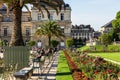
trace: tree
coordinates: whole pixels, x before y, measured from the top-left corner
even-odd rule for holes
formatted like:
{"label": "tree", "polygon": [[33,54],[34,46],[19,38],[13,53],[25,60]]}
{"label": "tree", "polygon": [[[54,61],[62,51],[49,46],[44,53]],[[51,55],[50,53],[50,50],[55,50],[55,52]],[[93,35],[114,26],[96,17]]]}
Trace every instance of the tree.
{"label": "tree", "polygon": [[101,42],[102,44],[108,46],[106,45],[111,44],[112,40],[111,41],[111,36],[110,35],[105,33],[106,34],[101,35],[100,40],[101,38]]}
{"label": "tree", "polygon": [[5,44],[6,43],[2,40],[0,40],[0,47],[4,46]]}
{"label": "tree", "polygon": [[11,39],[10,44],[10,46],[23,46],[24,44],[22,35],[21,24],[22,9],[24,7],[24,5],[29,12],[30,12],[30,11],[26,5],[27,4],[31,4],[40,10],[40,11],[43,15],[43,13],[41,9],[42,8],[44,8],[49,15],[49,12],[47,8],[45,7],[48,6],[56,10],[56,11],[58,15],[59,10],[58,12],[58,6],[61,11],[62,4],[64,4],[64,1],[62,0],[0,0],[0,7],[5,4],[7,5],[7,13],[9,13],[9,10],[12,10],[14,18],[13,16],[13,19],[14,27],[13,27]]}
{"label": "tree", "polygon": [[36,32],[35,34],[37,35],[44,36],[48,38],[48,43],[51,48],[51,38],[53,37],[57,37],[61,39],[65,37],[65,36],[60,27],[57,23],[53,21],[48,21],[50,22],[45,23],[41,26],[40,27]]}
{"label": "tree", "polygon": [[66,45],[68,48],[72,47],[73,43],[74,43],[73,39],[69,38],[71,39],[67,39],[66,41]]}
{"label": "tree", "polygon": [[113,40],[114,38],[115,40],[118,41],[120,40],[119,38],[120,26],[120,11],[118,11],[116,15],[116,19],[113,20],[112,23],[113,28],[112,33]]}
{"label": "tree", "polygon": [[118,34],[119,40],[120,38],[120,31]]}
{"label": "tree", "polygon": [[34,46],[36,43],[36,42],[31,40],[31,41],[28,42],[29,47],[30,46]]}
{"label": "tree", "polygon": [[59,41],[55,40],[51,40],[51,43],[52,47],[57,47],[59,43]]}

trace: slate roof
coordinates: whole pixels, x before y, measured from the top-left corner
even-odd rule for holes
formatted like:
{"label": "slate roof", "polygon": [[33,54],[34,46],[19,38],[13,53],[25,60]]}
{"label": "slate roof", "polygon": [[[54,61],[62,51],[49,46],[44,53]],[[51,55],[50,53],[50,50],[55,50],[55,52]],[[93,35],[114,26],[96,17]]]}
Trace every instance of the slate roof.
{"label": "slate roof", "polygon": [[101,27],[101,28],[105,27],[103,28],[112,28],[112,21],[114,20],[111,20],[111,21]]}
{"label": "slate roof", "polygon": [[[67,8],[65,9],[71,9],[70,5],[69,4],[66,4],[63,6]],[[33,6],[31,9],[32,10],[37,10],[37,8]],[[54,8],[49,7],[48,8],[46,4],[46,8],[52,9]],[[56,6],[57,6],[57,5],[56,4]]]}
{"label": "slate roof", "polygon": [[7,9],[5,5],[3,5],[0,9],[0,11],[6,11]]}

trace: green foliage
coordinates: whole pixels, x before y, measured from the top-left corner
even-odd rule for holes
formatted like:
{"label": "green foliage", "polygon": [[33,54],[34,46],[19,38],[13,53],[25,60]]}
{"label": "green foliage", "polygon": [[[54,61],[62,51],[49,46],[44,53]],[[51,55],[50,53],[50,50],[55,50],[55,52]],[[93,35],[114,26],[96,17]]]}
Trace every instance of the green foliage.
{"label": "green foliage", "polygon": [[[96,52],[104,52],[105,48],[104,45],[96,45],[94,46],[93,47],[93,51],[92,49],[91,51],[89,46],[84,46],[80,48],[78,48],[78,50],[79,52],[84,51],[93,52],[94,50],[94,54]],[[106,52],[119,52],[120,50],[120,45],[108,45],[106,48]]]}
{"label": "green foliage", "polygon": [[4,46],[5,44],[6,43],[2,40],[0,40],[0,46]]}
{"label": "green foliage", "polygon": [[[88,79],[93,80],[115,80],[113,79],[108,79],[111,77],[107,75],[110,75],[114,73],[116,76],[117,77],[118,76],[117,72],[118,73],[120,69],[120,67],[114,64],[114,65],[104,60],[103,58],[99,57],[95,57],[93,56],[91,57],[92,54],[88,55],[88,53],[82,52],[81,54],[73,56],[70,54],[76,54],[72,52],[69,52],[70,58],[71,56],[73,60],[73,57],[77,59],[78,59],[78,61],[74,61],[78,66],[78,67],[82,72],[82,76],[81,76],[81,74],[78,75],[82,78],[77,80],[84,80],[86,76],[87,78],[86,79],[90,78]],[[107,53],[106,55],[105,53],[105,56],[109,56],[107,55],[111,53]],[[115,56],[118,55],[117,53]],[[118,58],[119,60],[120,55]],[[84,75],[84,78],[82,77],[83,76]],[[118,78],[115,79],[117,80]]]}
{"label": "green foliage", "polygon": [[120,49],[120,45],[108,45],[108,49],[106,50],[111,51],[118,51],[119,53]]}
{"label": "green foliage", "polygon": [[84,46],[80,48],[78,48],[79,53],[80,52],[85,51],[89,51],[90,49],[90,47],[88,46]]}
{"label": "green foliage", "polygon": [[112,39],[110,35],[105,33],[106,34],[101,35],[100,39],[102,44],[105,45],[111,44],[112,42],[112,40],[110,39]]}
{"label": "green foliage", "polygon": [[116,15],[116,19],[120,19],[120,11],[118,11]]}
{"label": "green foliage", "polygon": [[[120,51],[120,45],[108,45],[106,49],[106,51],[112,52],[116,51]],[[104,51],[104,45],[98,45],[100,46],[97,45],[93,47],[97,48],[96,49],[96,51]]]}
{"label": "green foliage", "polygon": [[36,42],[31,40],[31,41],[28,42],[29,47],[30,46],[34,46],[36,43]]}
{"label": "green foliage", "polygon": [[119,32],[119,29],[113,29],[109,32],[109,36],[110,35],[112,39],[110,40],[115,41],[113,40],[118,41],[120,40],[119,37],[119,33],[116,32]]}
{"label": "green foliage", "polygon": [[120,39],[120,33],[118,33],[119,41]]}
{"label": "green foliage", "polygon": [[66,45],[68,48],[72,47],[73,43],[74,43],[73,39],[67,39],[66,41]]}
{"label": "green foliage", "polygon": [[0,67],[3,63],[3,59],[0,59]]}
{"label": "green foliage", "polygon": [[96,51],[103,51],[104,49],[104,45],[95,45],[94,48]]}
{"label": "green foliage", "polygon": [[116,28],[120,28],[120,20],[115,19],[115,20],[112,21],[112,25],[114,29]]}
{"label": "green foliage", "polygon": [[38,35],[47,37],[49,42],[48,43],[50,47],[51,45],[51,38],[54,37],[60,38],[60,39],[65,37],[65,36],[60,27],[55,21],[50,21],[45,23],[40,27],[41,28],[37,30],[35,34]]}
{"label": "green foliage", "polygon": [[59,41],[55,40],[51,40],[51,44],[53,47],[57,47],[59,43]]}
{"label": "green foliage", "polygon": [[56,80],[69,80],[67,79],[72,80],[73,80],[72,75],[72,74],[69,69],[69,67],[66,60],[65,56],[63,52],[61,52],[58,62],[57,72],[56,76]]}
{"label": "green foliage", "polygon": [[113,30],[109,33],[112,34],[113,40],[116,39],[114,40],[119,41],[120,40],[119,36],[120,28],[120,11],[118,11],[116,15],[116,20],[115,18],[112,22]]}

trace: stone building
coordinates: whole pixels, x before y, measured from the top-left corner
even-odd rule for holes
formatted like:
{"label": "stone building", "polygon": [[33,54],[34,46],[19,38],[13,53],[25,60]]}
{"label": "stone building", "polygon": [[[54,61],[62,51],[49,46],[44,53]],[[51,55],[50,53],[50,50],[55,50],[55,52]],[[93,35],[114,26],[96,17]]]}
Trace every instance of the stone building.
{"label": "stone building", "polygon": [[113,27],[112,26],[112,19],[111,21],[107,23],[100,28],[100,31],[103,35],[103,33],[107,33],[111,31]]}
{"label": "stone building", "polygon": [[81,24],[82,25],[72,25],[71,31],[71,35],[73,39],[76,38],[77,39],[82,38],[80,39],[85,39],[89,40],[90,37],[94,37],[93,36],[94,29],[89,25],[85,25]]}
{"label": "stone building", "polygon": [[[42,15],[40,11],[34,7],[31,8],[31,19],[30,16],[29,12],[27,12],[23,11],[22,16],[22,30],[23,38],[25,42],[31,40],[39,41],[38,40],[42,41],[42,43],[46,43],[46,38],[45,40],[41,40],[44,38],[36,38],[35,35],[34,35],[38,27],[45,22],[50,21],[48,20],[56,21],[58,23],[65,34],[66,36],[70,36],[71,20],[71,6],[70,8],[69,4],[65,4],[64,6],[63,4],[63,8],[65,5],[66,9],[67,10],[62,9],[57,16],[56,11],[49,7],[47,7],[50,13],[49,18],[47,14],[47,13],[44,9],[42,10],[44,14],[44,17],[42,17]],[[0,8],[0,39],[4,40],[9,43],[11,37],[13,24],[13,18],[12,11],[10,11],[9,16],[7,16],[6,11],[6,7],[4,6]]]}

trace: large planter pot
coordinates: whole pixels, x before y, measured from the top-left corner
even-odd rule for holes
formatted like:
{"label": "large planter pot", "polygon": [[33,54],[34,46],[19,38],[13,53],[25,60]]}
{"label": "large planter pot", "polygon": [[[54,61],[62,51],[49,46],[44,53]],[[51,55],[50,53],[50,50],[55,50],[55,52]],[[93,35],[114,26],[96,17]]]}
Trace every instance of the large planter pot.
{"label": "large planter pot", "polygon": [[29,64],[29,51],[28,47],[22,46],[16,46],[14,47],[5,47],[4,50],[4,61],[5,67],[11,67],[9,66],[16,67],[17,67],[17,71],[18,70],[22,68],[27,67]]}

